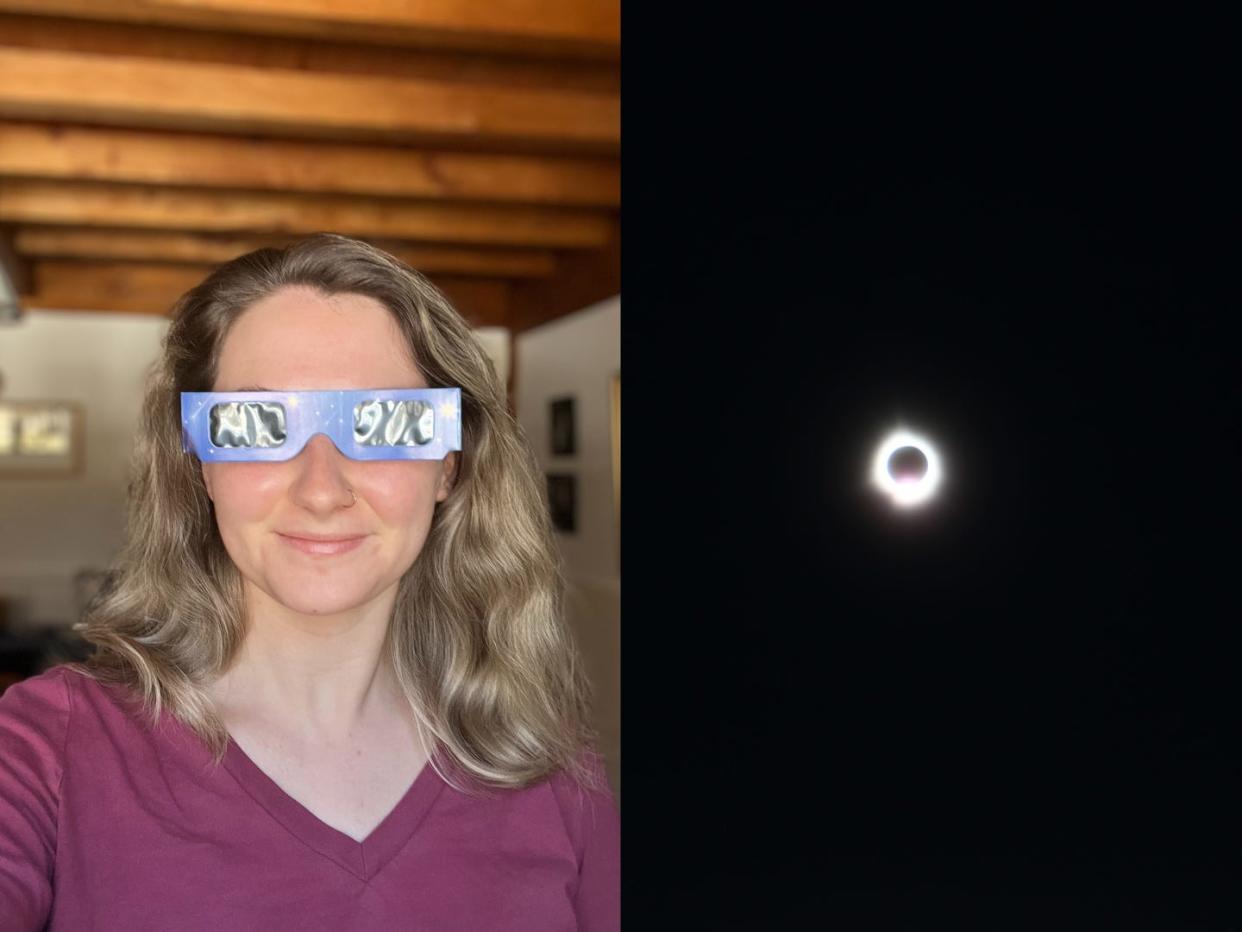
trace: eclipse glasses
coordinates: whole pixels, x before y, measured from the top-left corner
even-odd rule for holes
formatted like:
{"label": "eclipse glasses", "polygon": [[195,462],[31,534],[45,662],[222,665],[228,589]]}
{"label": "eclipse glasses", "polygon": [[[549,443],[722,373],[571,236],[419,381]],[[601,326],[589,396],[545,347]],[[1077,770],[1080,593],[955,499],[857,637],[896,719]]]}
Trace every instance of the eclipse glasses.
{"label": "eclipse glasses", "polygon": [[459,387],[429,389],[263,392],[181,392],[183,450],[195,453],[202,462],[261,461],[285,461],[297,455],[315,433],[327,435],[343,455],[358,460],[442,460],[450,451],[461,450],[461,412]]}

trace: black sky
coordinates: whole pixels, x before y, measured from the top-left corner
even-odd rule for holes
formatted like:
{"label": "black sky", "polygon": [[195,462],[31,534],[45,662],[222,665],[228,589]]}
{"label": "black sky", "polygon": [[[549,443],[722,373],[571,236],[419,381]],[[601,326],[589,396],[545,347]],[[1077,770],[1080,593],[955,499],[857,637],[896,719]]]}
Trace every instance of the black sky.
{"label": "black sky", "polygon": [[[1238,217],[1224,50],[1211,48],[1220,24],[1123,21],[811,24],[799,19],[683,25],[626,12],[625,325],[627,392],[624,683],[627,913],[680,916],[686,928],[921,928],[1170,927],[1233,928],[1226,903],[1240,864],[1237,587]],[[899,519],[860,488],[872,446],[898,421],[940,441],[948,482],[934,507]]]}

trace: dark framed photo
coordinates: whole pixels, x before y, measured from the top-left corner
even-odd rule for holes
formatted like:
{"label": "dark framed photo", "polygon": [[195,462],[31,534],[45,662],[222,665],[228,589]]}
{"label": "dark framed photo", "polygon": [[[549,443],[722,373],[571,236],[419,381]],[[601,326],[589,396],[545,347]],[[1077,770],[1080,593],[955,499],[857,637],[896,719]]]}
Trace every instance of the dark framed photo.
{"label": "dark framed photo", "polygon": [[556,530],[571,533],[576,531],[576,477],[571,474],[551,474],[547,475],[548,498],[552,521]]}
{"label": "dark framed photo", "polygon": [[574,400],[571,396],[550,401],[549,407],[550,413],[550,434],[551,454],[558,456],[574,454],[576,449],[574,415]]}

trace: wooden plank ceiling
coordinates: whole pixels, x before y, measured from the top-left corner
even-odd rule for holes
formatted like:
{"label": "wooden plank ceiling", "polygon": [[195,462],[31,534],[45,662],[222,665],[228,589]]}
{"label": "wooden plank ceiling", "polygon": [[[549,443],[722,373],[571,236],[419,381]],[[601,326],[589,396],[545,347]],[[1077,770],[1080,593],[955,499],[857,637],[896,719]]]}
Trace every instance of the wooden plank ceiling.
{"label": "wooden plank ceiling", "polygon": [[323,229],[357,236],[389,250],[433,278],[472,323],[524,329],[619,292],[619,0],[7,0],[0,0],[0,236],[16,256],[24,307],[162,314],[214,265],[252,249]]}

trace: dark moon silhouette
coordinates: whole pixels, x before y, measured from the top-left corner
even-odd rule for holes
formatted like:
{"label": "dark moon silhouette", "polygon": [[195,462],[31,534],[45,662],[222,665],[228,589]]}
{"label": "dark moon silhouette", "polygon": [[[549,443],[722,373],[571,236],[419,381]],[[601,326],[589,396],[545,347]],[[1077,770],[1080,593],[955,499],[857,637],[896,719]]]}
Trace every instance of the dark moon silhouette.
{"label": "dark moon silhouette", "polygon": [[900,481],[916,481],[923,478],[928,468],[928,462],[924,453],[916,447],[910,446],[904,446],[894,451],[890,456],[888,462],[888,470],[893,479]]}

